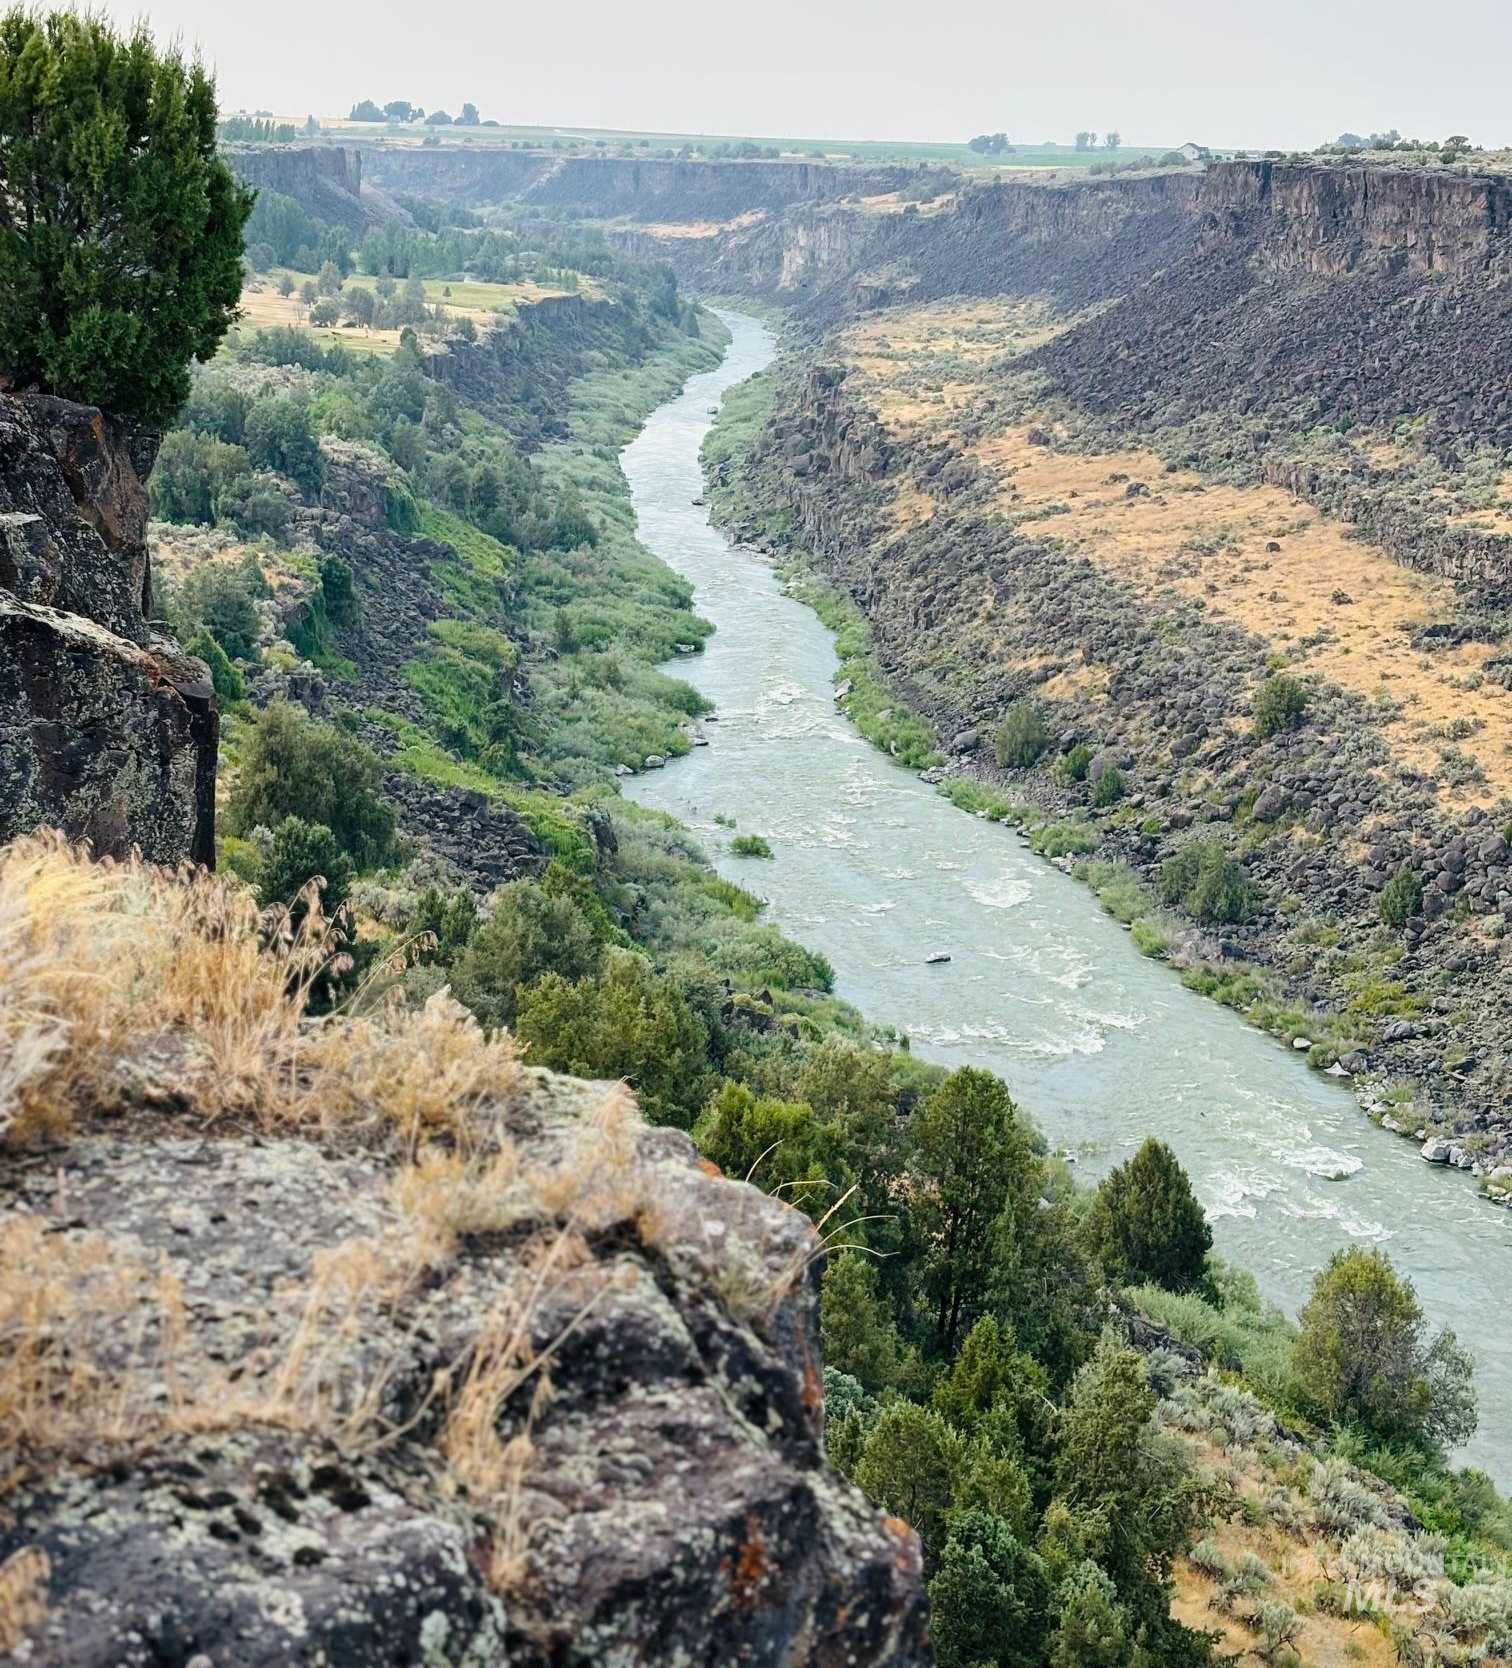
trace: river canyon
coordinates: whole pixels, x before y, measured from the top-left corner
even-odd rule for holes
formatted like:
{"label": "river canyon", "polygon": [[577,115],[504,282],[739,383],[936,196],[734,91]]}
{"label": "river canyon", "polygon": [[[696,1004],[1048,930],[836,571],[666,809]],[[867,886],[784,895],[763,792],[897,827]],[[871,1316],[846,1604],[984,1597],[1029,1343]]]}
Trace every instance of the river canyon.
{"label": "river canyon", "polygon": [[[1413,1280],[1434,1323],[1451,1325],[1477,1356],[1482,1425],[1462,1458],[1512,1482],[1512,1340],[1494,1320],[1512,1275],[1512,1219],[1480,1198],[1471,1179],[1427,1167],[1414,1148],[1369,1126],[1352,1095],[1228,1011],[1184,989],[1171,971],[1141,956],[1085,887],[1032,853],[1013,830],[967,815],[870,745],[834,707],[832,636],[808,608],[787,595],[770,564],[730,543],[704,508],[699,449],[721,394],[771,363],[776,347],[769,328],[746,315],[723,313],[734,339],[719,369],[693,378],[623,453],[642,542],[696,586],[695,608],[717,626],[704,655],[674,668],[714,703],[718,719],[701,725],[710,745],[625,782],[629,797],[675,816],[703,837],[721,873],[767,897],[772,921],[834,962],[838,991],[876,1022],[895,1025],[921,1054],[948,1065],[979,1064],[1001,1075],[1050,1141],[1089,1179],[1124,1161],[1152,1131],[1175,1147],[1213,1221],[1217,1248],[1255,1273],[1266,1296],[1294,1313],[1329,1254],[1353,1242],[1380,1243]],[[771,864],[731,855],[719,815],[771,840]],[[952,960],[926,966],[935,950]]]}

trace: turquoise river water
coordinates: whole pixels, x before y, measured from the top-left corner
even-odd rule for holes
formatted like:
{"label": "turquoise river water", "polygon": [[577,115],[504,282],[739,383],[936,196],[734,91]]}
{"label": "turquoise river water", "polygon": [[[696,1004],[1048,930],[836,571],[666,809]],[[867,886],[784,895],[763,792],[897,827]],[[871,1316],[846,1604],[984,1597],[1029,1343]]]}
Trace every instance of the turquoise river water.
{"label": "turquoise river water", "polygon": [[[1433,1322],[1452,1325],[1477,1358],[1481,1428],[1462,1456],[1512,1487],[1512,1336],[1503,1306],[1512,1287],[1512,1214],[1482,1202],[1470,1178],[1425,1165],[1414,1146],[1369,1125],[1350,1094],[1227,1010],[1184,989],[1170,970],[1141,956],[1085,886],[1031,854],[1016,832],[963,813],[865,741],[834,706],[832,636],[757,557],[734,548],[693,501],[703,494],[698,451],[723,392],[771,362],[775,343],[766,327],[737,313],[724,315],[735,336],[723,363],[658,410],[623,455],[643,542],[696,586],[696,608],[718,628],[705,653],[670,667],[714,701],[718,720],[701,725],[711,744],[624,783],[629,798],[671,813],[698,832],[720,872],[768,898],[770,921],[835,964],[838,992],[876,1021],[898,1025],[923,1057],[995,1070],[1053,1143],[1071,1152],[1088,1180],[1121,1161],[1152,1131],[1178,1151],[1213,1221],[1217,1249],[1254,1271],[1266,1295],[1295,1313],[1316,1271],[1337,1247],[1379,1242],[1413,1280]],[[770,839],[773,861],[732,858],[717,812]],[[950,954],[949,964],[925,965],[934,950]]]}

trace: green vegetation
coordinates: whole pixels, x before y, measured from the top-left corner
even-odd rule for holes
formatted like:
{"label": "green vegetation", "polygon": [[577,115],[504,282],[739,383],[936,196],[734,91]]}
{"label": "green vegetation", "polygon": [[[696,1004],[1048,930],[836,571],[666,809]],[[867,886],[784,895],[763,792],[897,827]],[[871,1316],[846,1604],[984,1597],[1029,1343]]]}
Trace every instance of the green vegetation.
{"label": "green vegetation", "polygon": [[1033,703],[1021,699],[1009,707],[995,734],[995,750],[998,763],[1001,767],[1027,768],[1037,763],[1050,746],[1051,737],[1042,711]]}
{"label": "green vegetation", "polygon": [[1109,765],[1100,772],[1093,787],[1093,803],[1095,807],[1102,808],[1110,807],[1123,797],[1125,790],[1124,778],[1121,771],[1115,766]]}
{"label": "green vegetation", "polygon": [[756,834],[749,833],[738,835],[731,841],[730,848],[733,855],[745,857],[771,858],[773,854],[769,842],[763,837]]}
{"label": "green vegetation", "polygon": [[1306,689],[1297,679],[1283,672],[1275,672],[1258,687],[1253,702],[1253,729],[1257,737],[1266,738],[1299,725],[1311,699]]}
{"label": "green vegetation", "polygon": [[301,709],[285,702],[274,702],[258,717],[244,746],[237,779],[226,811],[229,831],[245,836],[258,827],[276,829],[289,816],[325,827],[335,839],[338,848],[360,869],[383,863],[391,853],[396,817],[381,793],[379,760],[367,749],[332,726],[310,722]]}
{"label": "green vegetation", "polygon": [[155,47],[144,23],[122,37],[98,14],[59,11],[44,15],[19,6],[0,15],[0,355],[0,374],[11,387],[32,387],[157,424],[172,416],[189,391],[189,362],[210,358],[232,324],[242,285],[242,232],[253,198],[218,156],[214,83],[201,63]]}
{"label": "green vegetation", "polygon": [[1242,869],[1217,840],[1192,840],[1163,862],[1159,875],[1163,902],[1178,905],[1196,920],[1209,925],[1242,923],[1251,917],[1258,906],[1259,894]]}
{"label": "green vegetation", "polygon": [[1122,1285],[1153,1284],[1175,1291],[1189,1290],[1203,1280],[1212,1237],[1203,1212],[1173,1151],[1151,1136],[1128,1163],[1117,1167],[1099,1186],[1086,1222],[1089,1242],[1102,1266]]}
{"label": "green vegetation", "polygon": [[793,567],[785,571],[789,592],[814,610],[824,624],[834,632],[839,665],[836,672],[836,693],[840,708],[868,740],[908,768],[925,769],[944,761],[933,727],[901,703],[888,684],[875,655],[870,625],[851,599],[813,573]]}
{"label": "green vegetation", "polygon": [[[617,798],[613,767],[680,750],[700,699],[661,666],[705,640],[686,587],[637,542],[617,453],[646,412],[718,353],[719,325],[705,315],[689,322],[661,279],[617,269],[618,314],[591,354],[558,364],[548,342],[519,387],[485,413],[428,380],[412,346],[386,360],[319,357],[271,396],[232,364],[200,378],[180,432],[263,457],[260,472],[287,502],[312,494],[304,432],[314,435],[328,483],[354,444],[400,505],[395,553],[423,568],[433,602],[389,667],[395,687],[317,723],[284,702],[236,720],[228,847],[269,900],[293,898],[317,873],[362,916],[364,955],[407,946],[388,998],[418,1005],[446,984],[490,1027],[511,1026],[534,1064],[631,1084],[649,1118],[690,1130],[710,1161],[805,1208],[836,1245],[821,1282],[829,1449],[832,1460],[921,1533],[942,1662],[1198,1664],[1208,1642],[1169,1616],[1175,1564],[1228,1496],[1169,1430],[1173,1366],[1125,1346],[1118,1315],[1133,1308],[1205,1338],[1215,1360],[1301,1422],[1355,1421],[1354,1402],[1326,1412],[1293,1362],[1294,1331],[1207,1253],[1207,1226],[1176,1159],[1153,1142],[1091,1194],[1078,1190],[998,1078],[929,1065],[833,997],[830,966],[762,921],[760,900],[715,874],[687,829]],[[249,562],[206,562],[171,598],[219,648],[230,671],[288,667],[286,647],[264,641],[260,586],[313,586],[335,650],[366,655],[372,576],[302,557],[267,535]],[[483,900],[403,850],[378,791],[382,766],[352,732],[394,738],[388,766],[478,790],[515,810],[543,848],[524,874]],[[910,763],[937,759],[933,735],[889,698],[859,618],[829,598],[861,727]],[[969,809],[1026,823],[1035,849],[1069,856],[1096,846],[1088,821],[1038,822],[991,790],[953,778],[944,790]],[[1147,923],[1149,900],[1120,865],[1087,864],[1088,877],[1119,917]],[[173,501],[217,514],[217,494],[194,476],[220,454],[181,446]],[[1180,893],[1231,893],[1221,846],[1217,881],[1199,848]],[[1426,1424],[1411,1433],[1423,1477],[1447,1476]],[[767,1297],[734,1265],[721,1276],[753,1313]],[[1381,1426],[1345,1424],[1339,1440],[1377,1440]],[[256,412],[265,398],[291,401],[304,416]],[[306,348],[262,342],[249,357]]]}
{"label": "green vegetation", "polygon": [[1414,871],[1404,869],[1391,878],[1382,889],[1379,901],[1379,912],[1383,921],[1393,927],[1400,928],[1421,909],[1423,886],[1422,877]]}
{"label": "green vegetation", "polygon": [[1463,1442],[1475,1427],[1471,1361],[1448,1330],[1427,1341],[1426,1322],[1410,1282],[1397,1275],[1385,1254],[1376,1249],[1355,1248],[1336,1253],[1318,1278],[1303,1313],[1294,1358],[1299,1385],[1328,1420],[1350,1424],[1377,1440],[1449,1446]]}

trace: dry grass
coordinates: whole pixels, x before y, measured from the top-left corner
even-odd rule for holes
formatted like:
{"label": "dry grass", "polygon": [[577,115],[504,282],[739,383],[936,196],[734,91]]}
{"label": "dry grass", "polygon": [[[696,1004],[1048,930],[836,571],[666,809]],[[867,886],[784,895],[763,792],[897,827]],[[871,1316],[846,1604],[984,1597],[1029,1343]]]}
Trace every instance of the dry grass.
{"label": "dry grass", "polygon": [[472,1017],[443,994],[419,1013],[390,1011],[380,1019],[307,1021],[303,1013],[310,984],[341,957],[341,942],[311,896],[304,920],[294,928],[287,910],[260,914],[245,888],[204,874],[173,875],[136,862],[96,863],[83,851],[46,836],[17,842],[0,855],[0,984],[8,998],[0,1018],[0,1129],[14,1139],[65,1132],[80,1115],[114,1112],[143,1099],[142,1057],[156,1049],[171,1066],[171,1095],[176,1104],[208,1123],[229,1116],[251,1118],[268,1131],[334,1134],[393,1143],[407,1150],[434,1133],[464,1134],[485,1102],[509,1097],[519,1083],[519,1068],[509,1040],[485,1041]]}
{"label": "dry grass", "polygon": [[38,1549],[24,1547],[0,1564],[0,1653],[8,1654],[17,1650],[27,1635],[41,1625],[47,1614],[47,1588],[50,1575],[50,1562],[46,1554]]}
{"label": "dry grass", "polygon": [[659,240],[684,240],[710,238],[729,232],[749,229],[766,219],[766,211],[756,209],[724,221],[650,222],[638,224],[637,230]]}
{"label": "dry grass", "polygon": [[[1156,454],[1141,450],[1089,454],[1029,444],[1025,426],[977,444],[972,454],[999,479],[998,507],[1153,596],[1169,590],[1201,599],[1209,610],[1286,651],[1295,666],[1372,700],[1383,695],[1403,704],[1402,716],[1392,725],[1392,748],[1401,761],[1428,772],[1436,771],[1449,724],[1469,719],[1476,733],[1459,744],[1483,766],[1486,783],[1460,791],[1460,799],[1488,802],[1512,790],[1512,697],[1490,681],[1467,688],[1495,648],[1471,643],[1426,656],[1410,646],[1413,627],[1454,614],[1451,582],[1414,572],[1278,487],[1210,486],[1190,471],[1168,472]],[[1033,517],[1053,505],[1062,510],[1039,521]],[[1147,490],[1130,499],[1126,490],[1136,482]]]}
{"label": "dry grass", "polygon": [[[491,1259],[472,1342],[422,1399],[440,1413],[438,1447],[454,1481],[492,1522],[491,1577],[502,1587],[518,1577],[529,1545],[522,1499],[532,1457],[531,1428],[550,1395],[548,1368],[562,1345],[623,1282],[621,1262],[594,1253],[597,1236],[657,1246],[667,1231],[638,1151],[634,1098],[617,1085],[561,1137],[521,1151],[507,1124],[525,1077],[507,1038],[490,1041],[444,992],[419,1011],[308,1021],[302,1012],[310,979],[331,960],[325,923],[292,929],[287,915],[260,916],[240,889],[212,877],[94,861],[53,837],[19,841],[0,856],[0,1082],[10,1142],[66,1136],[94,1112],[133,1113],[142,1091],[143,1039],[172,1062],[176,1120],[235,1119],[269,1136],[312,1136],[394,1159],[383,1232],[307,1249],[311,1273],[275,1294],[268,1337],[234,1361],[192,1328],[179,1265],[105,1233],[58,1232],[54,1211],[16,1211],[0,1220],[0,1493],[49,1462],[136,1450],[168,1434],[266,1426],[316,1433],[354,1452],[371,1451],[401,1437],[385,1413],[396,1374],[415,1371],[409,1327],[390,1323],[395,1310],[446,1284],[476,1245]],[[34,1561],[0,1569],[0,1640],[32,1624]]]}
{"label": "dry grass", "polygon": [[[297,288],[287,299],[276,290],[279,270],[250,279],[240,298],[241,328],[248,330],[275,327],[297,327],[306,329],[326,349],[338,342],[352,352],[389,354],[398,347],[402,332],[343,325],[321,329],[310,324],[297,292],[310,275],[287,271]],[[454,321],[469,317],[481,330],[516,312],[520,305],[572,293],[594,298],[603,292],[591,279],[585,279],[576,293],[526,280],[512,284],[490,284],[474,281],[425,280],[426,304],[443,307]],[[356,273],[345,281],[347,288],[375,288],[377,278]]]}
{"label": "dry grass", "polygon": [[[1273,644],[1301,670],[1384,706],[1393,754],[1405,767],[1440,776],[1445,747],[1453,745],[1480,765],[1485,780],[1440,788],[1455,804],[1489,803],[1512,791],[1512,698],[1483,672],[1496,647],[1468,643],[1423,655],[1409,645],[1413,627],[1457,615],[1452,584],[1398,565],[1386,552],[1279,488],[1207,485],[1192,471],[1167,472],[1160,457],[1139,447],[1095,454],[1029,444],[1030,418],[971,447],[969,454],[999,481],[998,507],[1038,535],[1059,540],[1154,600],[1174,590]],[[947,443],[962,431],[962,416],[1013,383],[1011,358],[1050,339],[1081,320],[1057,315],[1046,298],[955,301],[886,310],[846,329],[836,343],[859,396],[899,436]],[[903,481],[896,482],[891,517],[901,529],[916,526],[936,513],[929,496]],[[1399,445],[1374,436],[1362,445],[1361,457],[1386,469],[1412,460]],[[1512,532],[1512,517],[1498,509],[1453,514],[1450,521]],[[1059,425],[1038,414],[1037,424],[1055,434]],[[1494,490],[1512,497],[1512,476]],[[1020,387],[1020,410],[1034,399]]]}

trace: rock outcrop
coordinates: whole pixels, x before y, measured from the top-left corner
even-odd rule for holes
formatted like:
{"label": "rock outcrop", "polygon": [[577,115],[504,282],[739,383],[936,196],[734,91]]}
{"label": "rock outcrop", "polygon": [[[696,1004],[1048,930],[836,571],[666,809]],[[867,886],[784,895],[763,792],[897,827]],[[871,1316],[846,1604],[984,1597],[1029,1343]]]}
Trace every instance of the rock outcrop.
{"label": "rock outcrop", "polygon": [[207,669],[151,623],[145,480],[156,454],[156,436],[91,408],[49,398],[0,396],[0,843],[42,826],[55,826],[104,855],[122,855],[135,846],[153,861],[214,863],[214,798],[218,719]]}
{"label": "rock outcrop", "polygon": [[231,144],[224,147],[225,160],[240,178],[259,189],[290,197],[317,219],[361,233],[370,226],[392,222],[412,223],[409,215],[385,194],[364,183],[362,153],[350,146]]}
{"label": "rock outcrop", "polygon": [[703,160],[643,157],[561,157],[538,152],[512,152],[499,146],[443,146],[424,148],[389,146],[366,151],[368,179],[388,190],[420,193],[474,206],[508,201],[585,216],[630,215],[650,221],[691,222],[728,219],[760,210],[779,211],[799,203],[896,191],[914,171],[902,166],[857,167],[814,161],[762,159]]}
{"label": "rock outcrop", "polygon": [[[806,1218],[754,1187],[722,1179],[699,1161],[687,1136],[628,1120],[604,1123],[607,1086],[527,1073],[489,1140],[512,1144],[519,1199],[497,1219],[510,1224],[468,1232],[401,1292],[382,1282],[383,1259],[415,1251],[423,1233],[381,1156],[312,1139],[84,1132],[64,1147],[0,1162],[0,1224],[26,1222],[46,1234],[53,1268],[82,1269],[107,1245],[120,1279],[150,1268],[150,1293],[180,1293],[189,1334],[177,1354],[167,1355],[177,1298],[150,1295],[146,1286],[127,1326],[105,1305],[89,1331],[90,1298],[79,1294],[71,1341],[80,1354],[107,1357],[128,1383],[133,1365],[169,1375],[163,1397],[133,1440],[29,1472],[19,1493],[0,1495],[0,1570],[31,1570],[35,1620],[22,1659],[36,1668],[588,1668],[588,1664],[813,1664],[813,1668],[919,1668],[930,1662],[917,1540],[881,1514],[824,1462],[815,1235]],[[500,1450],[521,1456],[519,1472],[484,1498],[458,1445],[468,1378],[522,1313],[522,1358],[537,1361],[496,1413]],[[562,1211],[579,1227],[571,1260],[549,1280],[530,1263]],[[505,1546],[499,1499],[507,1501],[513,1536]]]}

